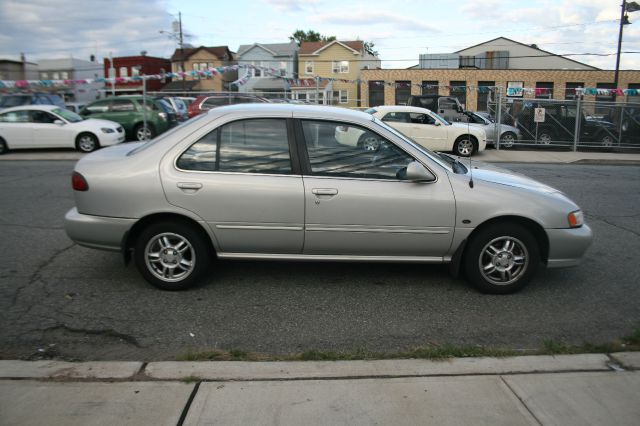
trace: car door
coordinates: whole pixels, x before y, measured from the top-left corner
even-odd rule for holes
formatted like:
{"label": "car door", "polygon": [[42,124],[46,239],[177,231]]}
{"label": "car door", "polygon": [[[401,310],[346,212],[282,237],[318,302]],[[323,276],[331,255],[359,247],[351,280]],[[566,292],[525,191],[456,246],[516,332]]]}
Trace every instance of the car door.
{"label": "car door", "polygon": [[438,151],[445,151],[451,149],[447,141],[448,140],[447,127],[434,117],[426,113],[412,113],[411,116],[412,123],[411,136],[417,143],[431,150]]}
{"label": "car door", "polygon": [[7,111],[0,113],[0,135],[6,142],[9,149],[15,149],[30,148],[32,144],[32,140],[33,126],[31,122],[30,115],[28,110],[19,110],[15,111]]}
{"label": "car door", "polygon": [[74,147],[75,143],[74,138],[74,131],[67,122],[63,120],[59,117],[49,112],[41,110],[30,110],[30,113],[33,127],[31,147],[36,148],[69,148]]}
{"label": "car door", "polygon": [[218,246],[218,254],[232,257],[237,253],[272,254],[301,254],[303,245],[304,203],[304,191],[298,163],[292,162],[290,151],[291,120],[283,118],[254,118],[231,121],[215,129],[209,128],[193,136],[197,140],[174,161],[165,157],[161,170],[162,181],[168,201],[177,206],[190,210],[206,221],[215,235]]}
{"label": "car door", "polygon": [[340,144],[330,137],[336,127],[354,127],[364,132],[362,127],[348,123],[302,119],[298,133],[304,141],[301,147],[302,157],[308,157],[304,164],[305,212],[305,231],[304,254],[311,255],[404,257],[440,260],[449,249],[452,240],[455,216],[455,207],[452,189],[446,176],[431,183],[410,182],[403,178],[403,171],[415,158],[374,131],[380,140],[377,151],[369,151]]}

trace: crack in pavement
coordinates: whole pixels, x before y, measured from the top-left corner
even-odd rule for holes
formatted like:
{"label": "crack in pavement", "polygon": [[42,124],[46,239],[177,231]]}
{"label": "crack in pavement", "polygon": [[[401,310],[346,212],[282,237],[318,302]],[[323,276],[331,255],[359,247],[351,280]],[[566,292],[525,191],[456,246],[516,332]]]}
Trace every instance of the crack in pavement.
{"label": "crack in pavement", "polygon": [[59,325],[48,327],[44,329],[38,329],[44,333],[52,331],[61,330],[73,333],[78,333],[99,336],[117,338],[138,348],[144,348],[134,336],[119,332],[111,328],[101,329],[94,329],[76,328],[68,326],[64,324],[59,324]]}
{"label": "crack in pavement", "polygon": [[[630,233],[636,235],[634,236],[640,237],[640,232],[639,232],[611,222],[607,218],[591,214],[587,214],[586,216],[593,219],[598,220],[616,228]],[[615,218],[623,218],[634,217],[637,215],[634,215],[630,216],[615,216]]]}

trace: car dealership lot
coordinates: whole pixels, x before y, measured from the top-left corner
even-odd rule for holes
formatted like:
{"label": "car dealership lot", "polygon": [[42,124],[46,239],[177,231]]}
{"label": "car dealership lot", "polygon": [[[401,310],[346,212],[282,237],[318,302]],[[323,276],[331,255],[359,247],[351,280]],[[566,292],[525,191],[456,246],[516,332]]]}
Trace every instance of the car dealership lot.
{"label": "car dealership lot", "polygon": [[473,344],[536,349],[546,340],[575,343],[608,341],[629,333],[640,324],[638,275],[640,267],[634,260],[640,247],[640,220],[637,197],[629,196],[640,191],[640,166],[510,165],[506,166],[563,190],[583,208],[596,237],[583,265],[573,269],[542,271],[527,288],[514,296],[489,296],[478,293],[461,280],[452,279],[444,266],[393,264],[220,262],[211,278],[191,291],[176,293],[160,292],[147,285],[131,265],[124,268],[120,254],[85,249],[71,243],[62,229],[63,215],[74,204],[69,182],[73,161],[3,161],[0,169],[1,225],[3,233],[0,267],[0,345],[3,357],[60,356],[83,359],[171,359],[192,349],[234,349],[272,354],[299,352],[313,349],[350,351],[360,348],[388,352],[425,344]]}

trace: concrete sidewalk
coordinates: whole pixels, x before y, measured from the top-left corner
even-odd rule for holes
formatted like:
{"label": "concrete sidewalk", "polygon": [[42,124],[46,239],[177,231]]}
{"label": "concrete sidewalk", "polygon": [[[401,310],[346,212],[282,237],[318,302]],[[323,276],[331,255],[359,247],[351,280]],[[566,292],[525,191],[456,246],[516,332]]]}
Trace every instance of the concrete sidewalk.
{"label": "concrete sidewalk", "polygon": [[[473,156],[474,160],[487,162],[536,163],[557,163],[568,164],[572,163],[597,164],[623,164],[635,165],[640,164],[640,151],[627,153],[593,152],[551,151],[536,150],[504,149],[499,150],[488,149]],[[75,151],[67,150],[43,150],[41,151],[16,151],[0,156],[0,161],[60,161],[76,161],[85,155]]]}
{"label": "concrete sidewalk", "polygon": [[73,363],[52,361],[0,361],[0,424],[41,425],[129,424],[133,425],[258,424],[288,425],[313,424],[397,424],[584,425],[638,425],[640,416],[640,351],[607,355],[600,354],[495,358],[467,358],[438,361],[414,360],[295,362],[98,362]]}

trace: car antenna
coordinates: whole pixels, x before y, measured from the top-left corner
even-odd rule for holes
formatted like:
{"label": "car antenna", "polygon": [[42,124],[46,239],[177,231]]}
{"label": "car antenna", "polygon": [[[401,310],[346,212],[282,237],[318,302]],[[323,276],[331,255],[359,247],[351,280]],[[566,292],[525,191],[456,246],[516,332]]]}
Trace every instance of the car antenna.
{"label": "car antenna", "polygon": [[[473,175],[472,156],[474,151],[473,146],[473,142],[472,145],[471,151],[469,157],[470,162],[469,163],[470,175],[469,186],[470,188],[474,188]],[[470,141],[471,141],[470,127],[470,118],[471,117],[467,116],[467,125],[468,135],[467,135]]]}

